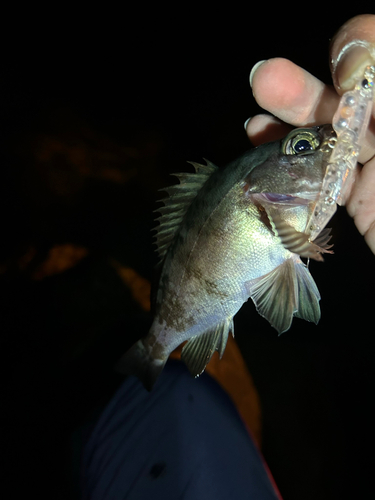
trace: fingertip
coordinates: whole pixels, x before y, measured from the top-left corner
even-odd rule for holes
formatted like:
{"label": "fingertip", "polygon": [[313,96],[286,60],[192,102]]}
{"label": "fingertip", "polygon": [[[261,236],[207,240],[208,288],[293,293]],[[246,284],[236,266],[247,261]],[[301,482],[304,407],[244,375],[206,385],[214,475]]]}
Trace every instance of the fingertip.
{"label": "fingertip", "polygon": [[336,67],[334,73],[334,80],[336,87],[340,93],[350,90],[354,87],[359,78],[363,76],[366,67],[375,64],[375,44],[372,48],[371,44],[356,40],[345,46],[339,54]]}
{"label": "fingertip", "polygon": [[[253,94],[259,105],[263,108],[279,117],[285,121],[291,121],[293,124],[296,120],[295,116],[288,116],[290,110],[298,109],[300,115],[301,109],[305,111],[308,100],[306,97],[306,89],[307,85],[306,72],[301,68],[287,59],[281,58],[275,58],[268,60],[258,67],[253,76],[252,85]],[[298,116],[297,121],[302,119]]]}
{"label": "fingertip", "polygon": [[258,67],[253,75],[252,82],[252,91],[257,102],[262,108],[276,116],[284,122],[297,126],[308,126],[330,122],[337,106],[338,96],[334,91],[305,70],[285,58],[276,58],[268,60]]}
{"label": "fingertip", "polygon": [[250,72],[249,78],[250,86],[251,87],[252,87],[253,79],[256,72],[260,66],[266,62],[266,60],[260,60],[262,61],[258,61],[252,68]]}
{"label": "fingertip", "polygon": [[247,133],[247,127],[249,123],[252,118],[253,117],[249,117],[244,123],[244,128]]}
{"label": "fingertip", "polygon": [[252,144],[255,146],[268,142],[278,140],[284,137],[293,127],[290,126],[282,122],[274,116],[265,114],[259,114],[248,120],[246,126],[246,132]]}
{"label": "fingertip", "polygon": [[338,31],[331,42],[330,53],[330,62],[332,75],[334,84],[337,90],[340,94],[354,87],[356,80],[362,76],[366,65],[375,64],[375,15],[371,14],[364,14],[352,18],[345,23]]}

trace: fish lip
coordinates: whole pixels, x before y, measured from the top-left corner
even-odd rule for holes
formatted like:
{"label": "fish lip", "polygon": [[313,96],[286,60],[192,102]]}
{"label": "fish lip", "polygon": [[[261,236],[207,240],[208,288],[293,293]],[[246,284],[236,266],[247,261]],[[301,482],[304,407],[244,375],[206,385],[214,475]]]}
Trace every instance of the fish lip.
{"label": "fish lip", "polygon": [[[319,182],[315,182],[307,181],[302,179],[298,179],[295,183],[295,190],[289,192],[294,196],[302,197],[302,195],[307,199],[313,199],[320,193],[322,185],[322,179],[319,180]],[[303,187],[308,186],[309,189],[305,191]]]}
{"label": "fish lip", "polygon": [[298,198],[305,200],[309,203],[309,202],[314,201],[316,200],[320,192],[320,190],[315,190],[317,191],[309,192],[304,192],[298,193]]}
{"label": "fish lip", "polygon": [[321,142],[319,148],[320,151],[327,152],[331,150],[332,150],[337,139],[337,135],[331,124],[326,124],[321,126],[317,127],[317,130],[321,137]]}
{"label": "fish lip", "polygon": [[307,205],[313,201],[316,201],[320,191],[308,192],[301,191],[296,193],[291,194],[273,193],[265,192],[252,195],[251,198],[257,202],[263,203],[261,201],[273,203],[281,205],[290,205],[294,203],[300,205]]}

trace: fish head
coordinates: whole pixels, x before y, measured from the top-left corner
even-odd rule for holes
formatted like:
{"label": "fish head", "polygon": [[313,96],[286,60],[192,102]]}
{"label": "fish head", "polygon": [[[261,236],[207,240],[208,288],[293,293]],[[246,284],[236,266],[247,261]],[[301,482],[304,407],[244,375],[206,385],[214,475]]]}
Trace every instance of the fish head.
{"label": "fish head", "polygon": [[275,142],[269,155],[265,161],[259,164],[249,172],[245,179],[249,194],[256,193],[270,193],[293,196],[301,199],[314,200],[320,192],[327,165],[329,161],[336,139],[336,135],[331,125],[324,125],[315,127],[293,129],[283,140]]}

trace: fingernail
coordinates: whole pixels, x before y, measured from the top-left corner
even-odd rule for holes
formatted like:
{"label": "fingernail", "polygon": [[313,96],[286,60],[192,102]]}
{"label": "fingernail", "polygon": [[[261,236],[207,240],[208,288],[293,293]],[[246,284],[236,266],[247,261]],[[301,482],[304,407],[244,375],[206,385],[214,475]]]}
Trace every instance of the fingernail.
{"label": "fingernail", "polygon": [[252,117],[249,117],[244,123],[244,127],[245,131],[247,130],[247,126]]}
{"label": "fingernail", "polygon": [[266,62],[266,60],[261,60],[255,64],[251,70],[249,78],[250,84],[251,88],[252,86],[253,78],[256,71],[262,64]]}
{"label": "fingernail", "polygon": [[344,46],[339,55],[336,62],[333,66],[333,74],[337,87],[344,91],[350,90],[354,87],[357,80],[363,75],[365,67],[375,63],[375,47],[367,41],[355,40]]}

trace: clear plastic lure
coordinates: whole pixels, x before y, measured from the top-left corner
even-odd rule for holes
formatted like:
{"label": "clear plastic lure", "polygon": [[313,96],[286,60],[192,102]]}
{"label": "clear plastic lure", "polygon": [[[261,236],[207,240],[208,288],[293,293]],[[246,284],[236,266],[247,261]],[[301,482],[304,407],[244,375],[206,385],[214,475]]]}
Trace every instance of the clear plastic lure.
{"label": "clear plastic lure", "polygon": [[370,119],[373,103],[375,88],[375,66],[371,65],[366,67],[363,77],[358,81],[353,90],[343,93],[338,108],[333,118],[332,125],[338,138],[332,140],[331,146],[333,150],[327,167],[320,194],[308,226],[313,241],[336,211],[337,205],[341,205],[345,193],[353,181],[353,173],[361,147]]}

